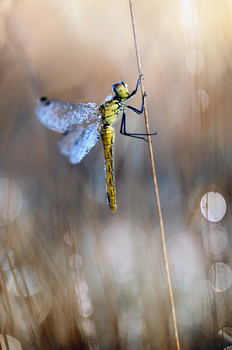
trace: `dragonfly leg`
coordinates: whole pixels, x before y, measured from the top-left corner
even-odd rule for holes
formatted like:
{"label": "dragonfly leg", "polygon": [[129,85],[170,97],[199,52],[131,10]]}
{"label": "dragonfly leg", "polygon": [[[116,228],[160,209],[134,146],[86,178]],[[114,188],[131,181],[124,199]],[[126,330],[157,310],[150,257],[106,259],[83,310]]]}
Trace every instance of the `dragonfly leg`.
{"label": "dragonfly leg", "polygon": [[123,112],[121,125],[120,129],[120,133],[123,135],[139,139],[145,140],[147,142],[149,141],[144,137],[141,136],[150,136],[158,134],[156,133],[150,134],[144,133],[146,134],[138,133],[128,133],[126,130],[126,116],[125,112]]}
{"label": "dragonfly leg", "polygon": [[140,109],[137,109],[131,106],[124,104],[125,106],[126,107],[134,112],[138,114],[142,114],[144,110],[144,100],[146,95],[147,97],[146,91],[143,95],[142,101],[142,105],[141,105]]}
{"label": "dragonfly leg", "polygon": [[131,93],[128,97],[127,99],[128,99],[135,95],[138,89],[140,83],[143,76],[143,74],[141,74],[137,81],[136,87]]}

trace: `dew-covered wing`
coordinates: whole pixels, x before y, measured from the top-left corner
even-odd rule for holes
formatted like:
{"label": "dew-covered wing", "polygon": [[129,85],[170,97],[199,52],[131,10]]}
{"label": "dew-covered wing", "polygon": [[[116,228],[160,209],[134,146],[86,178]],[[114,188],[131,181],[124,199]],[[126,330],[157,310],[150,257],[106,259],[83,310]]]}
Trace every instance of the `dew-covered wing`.
{"label": "dew-covered wing", "polygon": [[35,113],[40,121],[48,128],[54,131],[62,133],[72,129],[73,127],[91,123],[102,118],[99,112],[99,107],[94,103],[72,103],[56,100],[50,100],[45,97],[42,97],[36,101],[35,108]]}
{"label": "dew-covered wing", "polygon": [[69,157],[70,164],[75,164],[80,162],[88,153],[92,147],[96,144],[100,137],[100,131],[99,129],[100,121],[96,121],[95,123],[87,125],[86,127],[76,127],[66,134],[63,135],[62,139],[58,141],[58,146],[61,153]]}

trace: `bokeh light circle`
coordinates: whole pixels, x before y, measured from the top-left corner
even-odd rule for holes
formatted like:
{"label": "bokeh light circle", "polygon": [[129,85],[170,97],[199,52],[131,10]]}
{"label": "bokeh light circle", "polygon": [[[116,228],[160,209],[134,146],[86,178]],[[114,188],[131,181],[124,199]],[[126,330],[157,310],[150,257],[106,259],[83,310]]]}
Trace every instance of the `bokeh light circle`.
{"label": "bokeh light circle", "polygon": [[5,270],[10,270],[15,264],[15,257],[14,252],[10,249],[9,248],[8,252],[1,251],[0,254],[0,262],[2,270],[7,271]]}
{"label": "bokeh light circle", "polygon": [[[224,345],[227,345],[232,344],[232,328],[228,327],[225,327],[223,328],[219,331],[217,335],[219,339],[223,342]],[[232,349],[232,346],[231,348],[230,346],[225,349],[230,348]]]}
{"label": "bokeh light circle", "polygon": [[83,295],[87,293],[88,291],[88,287],[87,283],[83,280],[80,280],[76,282],[75,285],[75,290],[77,295]]}
{"label": "bokeh light circle", "polygon": [[213,223],[211,223],[204,229],[203,234],[203,245],[206,252],[208,256],[209,256],[216,259],[217,258],[222,254],[226,247],[228,243],[228,237],[225,229],[221,226],[217,224]]}
{"label": "bokeh light circle", "polygon": [[79,311],[80,315],[84,317],[88,317],[93,313],[93,309],[90,297],[89,298],[88,294],[85,294],[80,296],[78,301],[79,307]]}
{"label": "bokeh light circle", "polygon": [[30,296],[34,295],[40,291],[41,291],[42,287],[38,277],[34,271],[30,268],[26,267],[24,267],[21,273],[16,269],[6,271],[7,283],[7,290],[15,295],[19,296],[22,295],[26,296]]}
{"label": "bokeh light circle", "polygon": [[201,212],[204,217],[208,220],[212,222],[217,222],[221,220],[224,216],[226,212],[226,203],[224,198],[220,193],[216,192],[208,192],[201,198],[200,205]]}
{"label": "bokeh light circle", "polygon": [[192,100],[193,106],[193,107],[198,113],[205,112],[207,109],[209,105],[209,97],[206,91],[202,89],[198,89],[194,92]]}
{"label": "bokeh light circle", "polygon": [[64,237],[64,241],[66,244],[71,246],[74,245],[75,241],[75,236],[74,232],[70,230],[70,231],[65,232]]}
{"label": "bokeh light circle", "polygon": [[185,30],[194,30],[196,27],[198,23],[198,16],[196,8],[190,5],[189,6],[185,6],[180,16],[180,20],[182,25]]}
{"label": "bokeh light circle", "polygon": [[223,292],[227,290],[231,286],[232,282],[232,272],[230,268],[227,264],[221,262],[217,262],[210,267],[208,275],[208,279],[211,286],[216,292]]}
{"label": "bokeh light circle", "polygon": [[81,322],[81,326],[84,333],[86,337],[88,337],[95,338],[97,334],[96,335],[96,330],[94,322],[88,318],[83,318]]}
{"label": "bokeh light circle", "polygon": [[[20,342],[16,339],[9,335],[6,335],[0,334],[0,348],[4,350],[4,349],[15,350],[22,350],[22,348]],[[7,344],[6,342],[7,340]]]}
{"label": "bokeh light circle", "polygon": [[14,220],[15,220],[17,216],[18,216],[22,206],[22,194],[20,189],[18,185],[14,182],[8,179],[0,178],[0,225],[4,225],[8,224]]}
{"label": "bokeh light circle", "polygon": [[81,268],[81,267],[83,263],[82,257],[77,253],[73,254],[72,254],[69,259],[69,263],[70,267],[74,269],[78,269]]}

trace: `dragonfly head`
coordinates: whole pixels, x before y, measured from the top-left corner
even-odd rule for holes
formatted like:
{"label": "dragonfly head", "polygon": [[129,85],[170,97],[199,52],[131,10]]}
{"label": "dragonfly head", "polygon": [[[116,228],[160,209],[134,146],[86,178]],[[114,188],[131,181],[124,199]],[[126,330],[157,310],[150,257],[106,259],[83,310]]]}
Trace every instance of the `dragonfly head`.
{"label": "dragonfly head", "polygon": [[127,84],[122,81],[121,81],[119,82],[118,82],[114,84],[113,83],[112,89],[117,97],[119,97],[120,100],[124,100],[125,99],[129,96],[130,92],[129,93],[129,88],[128,84]]}

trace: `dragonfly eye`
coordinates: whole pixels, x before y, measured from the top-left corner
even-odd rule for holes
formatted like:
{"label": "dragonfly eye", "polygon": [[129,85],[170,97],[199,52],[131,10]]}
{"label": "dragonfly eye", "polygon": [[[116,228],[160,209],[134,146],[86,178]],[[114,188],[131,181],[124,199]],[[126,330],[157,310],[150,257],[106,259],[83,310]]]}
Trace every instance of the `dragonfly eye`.
{"label": "dragonfly eye", "polygon": [[40,100],[41,102],[45,102],[47,99],[47,97],[41,97]]}
{"label": "dragonfly eye", "polygon": [[51,101],[48,100],[45,104],[45,106],[46,106],[50,105]]}
{"label": "dragonfly eye", "polygon": [[113,84],[112,88],[115,93],[119,98],[120,96],[120,99],[126,99],[129,95],[129,86],[125,83],[122,81],[121,82]]}

